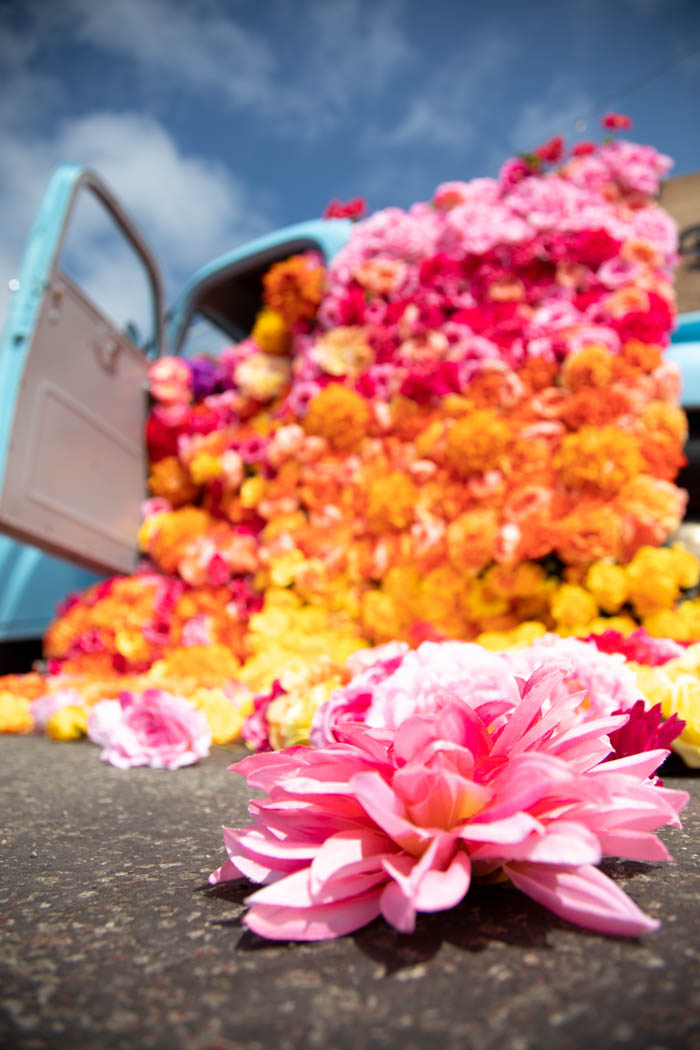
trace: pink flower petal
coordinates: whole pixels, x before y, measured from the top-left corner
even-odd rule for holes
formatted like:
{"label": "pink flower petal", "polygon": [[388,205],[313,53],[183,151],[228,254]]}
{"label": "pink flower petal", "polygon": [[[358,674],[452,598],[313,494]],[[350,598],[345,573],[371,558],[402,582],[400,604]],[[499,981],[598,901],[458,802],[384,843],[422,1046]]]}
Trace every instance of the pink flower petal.
{"label": "pink flower petal", "polygon": [[317,941],[341,936],[365,926],[380,914],[380,892],[371,891],[361,897],[348,901],[317,905],[310,909],[253,904],[243,920],[244,924],[261,937],[278,940]]}
{"label": "pink flower petal", "polygon": [[589,865],[573,868],[541,866],[524,862],[504,865],[504,870],[515,886],[564,919],[599,932],[623,936],[633,936],[659,929],[659,922],[644,914],[616,884],[596,868]]}

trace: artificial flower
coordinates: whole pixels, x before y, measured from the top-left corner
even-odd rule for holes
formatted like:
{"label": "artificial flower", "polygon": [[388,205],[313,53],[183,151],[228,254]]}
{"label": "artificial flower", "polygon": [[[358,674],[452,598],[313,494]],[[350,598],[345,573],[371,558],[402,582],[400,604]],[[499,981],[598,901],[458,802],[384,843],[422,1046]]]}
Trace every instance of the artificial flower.
{"label": "artificial flower", "polygon": [[[335,728],[339,742],[316,750],[300,748],[249,758],[233,767],[267,795],[249,804],[254,824],[240,829],[223,828],[228,858],[209,880],[216,883],[245,876],[265,885],[250,896],[244,922],[256,933],[274,939],[318,940],[350,933],[380,915],[402,932],[413,931],[417,913],[450,909],[466,895],[473,881],[503,873],[514,885],[565,919],[603,933],[633,936],[659,927],[596,867],[605,852],[643,860],[668,860],[667,849],[652,832],[667,823],[676,825],[687,794],[659,788],[651,775],[667,752],[658,750],[606,762],[611,749],[607,733],[624,725],[627,714],[592,720],[583,729],[570,721],[580,699],[562,685],[562,671],[540,669],[526,681],[502,678],[497,699],[436,692],[429,713],[409,717],[394,730],[381,732],[352,722]],[[640,822],[639,807],[647,814]]]}
{"label": "artificial flower", "polygon": [[205,715],[182,697],[156,689],[150,689],[140,694],[123,692],[118,700],[103,700],[94,705],[86,727],[89,740],[102,746],[101,759],[122,769],[144,765],[154,768],[176,769],[194,763],[208,755],[212,737]]}

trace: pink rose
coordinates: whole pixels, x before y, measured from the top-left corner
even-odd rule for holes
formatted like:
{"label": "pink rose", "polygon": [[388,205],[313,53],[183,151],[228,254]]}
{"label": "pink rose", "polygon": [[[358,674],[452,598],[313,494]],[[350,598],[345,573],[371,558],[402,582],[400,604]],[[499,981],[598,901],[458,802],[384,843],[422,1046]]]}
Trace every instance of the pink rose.
{"label": "pink rose", "polygon": [[103,747],[101,759],[123,769],[141,765],[157,768],[175,769],[191,764],[208,755],[211,742],[211,735],[205,715],[182,697],[157,689],[150,689],[141,694],[123,692],[118,700],[104,700],[97,703],[91,713],[88,723],[88,738]]}

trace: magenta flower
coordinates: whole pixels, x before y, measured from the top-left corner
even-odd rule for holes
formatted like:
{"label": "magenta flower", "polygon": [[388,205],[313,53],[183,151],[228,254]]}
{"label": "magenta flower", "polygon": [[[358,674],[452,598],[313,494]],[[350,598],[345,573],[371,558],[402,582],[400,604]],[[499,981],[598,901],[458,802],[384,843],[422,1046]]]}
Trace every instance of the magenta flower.
{"label": "magenta flower", "polygon": [[403,933],[414,929],[416,913],[449,909],[465,897],[472,879],[503,872],[514,885],[565,919],[604,933],[632,936],[659,926],[595,867],[604,853],[642,860],[668,860],[670,855],[652,832],[665,824],[679,825],[678,814],[687,801],[687,794],[660,788],[651,774],[668,752],[660,750],[606,762],[611,747],[607,734],[627,722],[627,713],[580,723],[573,717],[582,697],[571,693],[560,668],[538,668],[526,682],[514,676],[503,684],[502,699],[479,697],[474,704],[439,687],[432,711],[404,719],[394,730],[347,724],[334,727],[339,742],[317,750],[301,747],[250,757],[232,767],[268,795],[249,804],[254,824],[240,829],[223,828],[228,859],[209,879],[213,884],[243,875],[265,885],[250,897],[245,923],[259,935],[277,939],[318,940],[349,933],[381,915]]}
{"label": "magenta flower", "polygon": [[682,733],[686,723],[678,718],[676,713],[664,720],[660,703],[647,709],[644,699],[639,699],[627,712],[629,717],[624,725],[610,733],[610,741],[613,748],[613,757],[623,757],[654,749],[670,749],[672,743]]}
{"label": "magenta flower", "polygon": [[95,705],[88,720],[88,738],[103,747],[100,758],[122,769],[144,765],[154,768],[176,769],[191,764],[208,755],[211,743],[211,734],[205,715],[182,697],[157,689],[150,689],[141,694],[123,692],[118,700],[102,700]]}

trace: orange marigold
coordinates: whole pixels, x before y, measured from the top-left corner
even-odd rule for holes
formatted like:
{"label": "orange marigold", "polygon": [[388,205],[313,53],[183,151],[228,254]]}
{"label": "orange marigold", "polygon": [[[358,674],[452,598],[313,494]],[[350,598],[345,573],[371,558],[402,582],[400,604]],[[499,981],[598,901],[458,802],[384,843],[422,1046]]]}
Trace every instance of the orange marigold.
{"label": "orange marigold", "polygon": [[322,436],[338,451],[348,451],[356,449],[366,434],[370,418],[370,409],[365,399],[358,393],[342,385],[333,383],[324,388],[311,402],[303,424],[307,434]]}
{"label": "orange marigold", "polygon": [[446,534],[449,559],[456,569],[479,570],[486,566],[493,558],[498,531],[498,520],[495,511],[488,509],[478,509],[468,511],[457,518],[448,526]]}
{"label": "orange marigold", "polygon": [[675,405],[659,400],[651,400],[644,409],[641,415],[641,422],[645,429],[653,434],[660,432],[667,434],[681,444],[684,444],[688,436],[688,429],[687,418],[682,409]]}
{"label": "orange marigold", "polygon": [[532,357],[527,360],[517,374],[521,382],[532,392],[542,390],[552,385],[559,371],[557,363],[541,357]]}
{"label": "orange marigold", "polygon": [[188,472],[176,456],[168,456],[151,464],[148,482],[150,492],[155,496],[164,498],[174,507],[179,507],[193,501],[198,491],[198,486],[192,482]]}
{"label": "orange marigold", "polygon": [[602,388],[611,384],[614,374],[614,357],[605,347],[595,344],[591,344],[579,352],[571,355],[565,360],[562,369],[562,381],[567,388],[574,392],[584,387]]}
{"label": "orange marigold", "polygon": [[584,426],[579,431],[565,435],[555,458],[555,466],[565,486],[574,490],[589,490],[611,496],[641,471],[643,462],[637,438],[609,425],[604,427]]}
{"label": "orange marigold", "polygon": [[614,359],[614,369],[616,377],[624,377],[642,373],[652,373],[662,362],[662,352],[660,347],[652,344],[647,344],[635,339],[625,341],[620,352]]}
{"label": "orange marigold", "polygon": [[570,396],[565,404],[560,416],[571,429],[578,429],[586,425],[602,426],[610,423],[629,410],[629,401],[622,392],[611,389],[598,389],[591,387],[582,387]]}
{"label": "orange marigold", "polygon": [[568,564],[586,565],[607,557],[618,558],[622,539],[622,523],[619,515],[610,505],[596,501],[590,501],[582,504],[560,521],[558,529],[559,537],[556,548],[561,559]]}
{"label": "orange marigold", "polygon": [[418,495],[418,489],[408,476],[400,471],[395,471],[385,476],[374,479],[369,485],[367,515],[371,530],[380,532],[386,529],[405,529],[413,522]]}
{"label": "orange marigold", "polygon": [[622,487],[614,502],[622,513],[640,521],[650,520],[661,527],[663,535],[667,535],[679,525],[684,513],[687,497],[685,492],[669,482],[646,474],[640,474]]}
{"label": "orange marigold", "polygon": [[306,254],[299,254],[271,266],[263,278],[263,300],[267,306],[277,311],[283,318],[287,325],[292,326],[301,321],[311,320],[316,314],[323,295],[325,272],[313,256]]}
{"label": "orange marigold", "polygon": [[669,482],[675,479],[680,469],[686,465],[687,459],[679,442],[668,434],[658,433],[654,435],[647,434],[643,435],[640,441],[640,451],[643,458],[645,473]]}
{"label": "orange marigold", "polygon": [[460,477],[467,477],[471,474],[483,472],[499,465],[511,442],[511,428],[498,412],[488,409],[482,409],[456,421],[448,431],[446,442],[446,459],[453,471]]}

